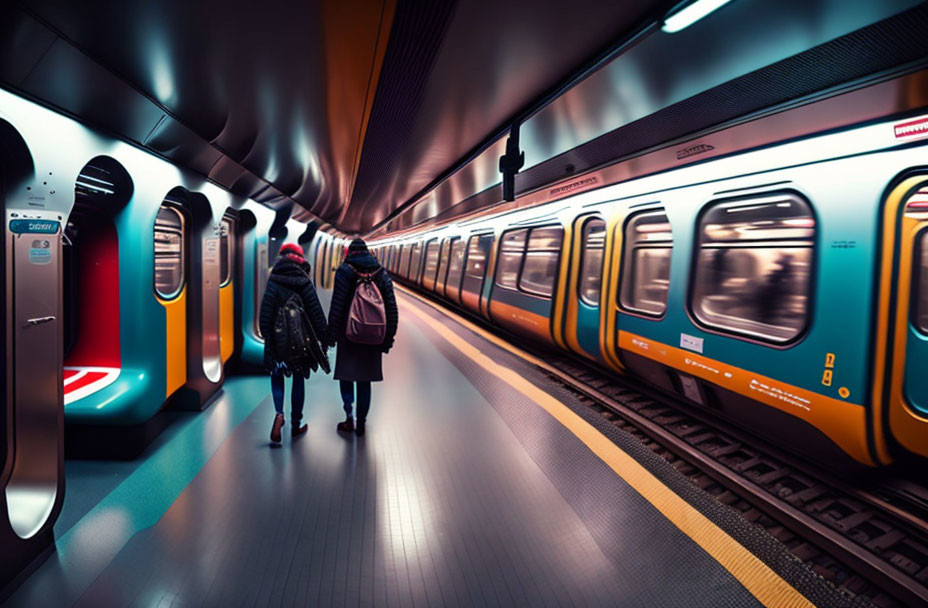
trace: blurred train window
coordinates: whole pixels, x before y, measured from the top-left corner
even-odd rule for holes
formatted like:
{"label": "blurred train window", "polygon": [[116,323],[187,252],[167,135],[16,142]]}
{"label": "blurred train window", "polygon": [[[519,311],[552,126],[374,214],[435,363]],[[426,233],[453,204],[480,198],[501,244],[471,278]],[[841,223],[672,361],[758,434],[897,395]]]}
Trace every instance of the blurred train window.
{"label": "blurred train window", "polygon": [[481,236],[475,235],[469,238],[468,249],[465,272],[466,276],[476,279],[482,280],[486,271],[486,254],[484,250],[480,245]]}
{"label": "blurred train window", "polygon": [[451,241],[450,239],[445,239],[441,245],[439,261],[435,287],[436,291],[443,290],[444,288],[447,275]]}
{"label": "blurred train window", "polygon": [[560,226],[551,226],[547,227],[535,228],[530,231],[524,265],[519,280],[519,288],[524,292],[543,297],[549,298],[553,295],[559,258],[563,239],[564,229]]}
{"label": "blurred train window", "polygon": [[698,320],[708,326],[735,333],[779,343],[787,342],[800,335],[807,323],[811,285],[811,274],[816,224],[810,205],[795,194],[781,193],[753,199],[717,203],[707,208],[700,219],[698,247],[692,294],[692,311]]}
{"label": "blurred train window", "polygon": [[405,278],[408,278],[410,256],[411,248],[409,244],[402,245],[402,250],[400,266],[400,275]]}
{"label": "blurred train window", "polygon": [[423,279],[434,281],[436,277],[439,260],[439,243],[437,239],[432,239],[427,243],[426,248],[425,267],[423,275]]}
{"label": "blurred train window", "polygon": [[583,229],[579,289],[579,296],[582,301],[590,306],[598,307],[600,299],[605,233],[605,223],[602,219],[594,217],[584,222]]}
{"label": "blurred train window", "polygon": [[418,282],[421,264],[422,244],[418,242],[413,245],[411,255],[409,274],[409,278],[411,281]]}
{"label": "blurred train window", "polygon": [[155,271],[154,276],[156,293],[163,299],[171,299],[178,296],[184,285],[185,233],[185,220],[183,215],[177,208],[167,205],[162,205],[156,217],[154,229],[154,259]]}
{"label": "blurred train window", "polygon": [[518,290],[519,275],[525,252],[525,246],[528,233],[526,228],[505,233],[501,238],[496,279],[496,284],[503,288],[513,290]]}
{"label": "blurred train window", "polygon": [[233,220],[229,218],[223,218],[221,223],[220,246],[220,274],[221,278],[220,285],[223,286],[230,284],[232,277],[232,269],[234,266],[234,251],[232,245],[233,233],[234,227]]}
{"label": "blurred train window", "polygon": [[671,227],[664,210],[641,212],[629,218],[625,228],[620,301],[622,307],[626,310],[651,316],[662,316],[666,309],[669,290],[670,266],[673,245]]}
{"label": "blurred train window", "polygon": [[459,238],[455,238],[452,242],[451,248],[447,282],[446,285],[455,289],[459,289],[463,272],[464,260],[465,244],[463,240]]}
{"label": "blurred train window", "polygon": [[918,329],[923,333],[928,334],[928,230],[923,230],[919,236],[918,243],[918,250],[917,254],[918,264],[916,277],[917,285],[916,293],[917,297],[915,309],[915,323]]}

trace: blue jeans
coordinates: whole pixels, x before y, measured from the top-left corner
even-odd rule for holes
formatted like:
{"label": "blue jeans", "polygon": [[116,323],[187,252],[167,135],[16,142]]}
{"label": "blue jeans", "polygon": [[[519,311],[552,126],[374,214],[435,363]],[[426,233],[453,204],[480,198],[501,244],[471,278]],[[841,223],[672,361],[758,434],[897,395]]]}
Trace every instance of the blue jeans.
{"label": "blue jeans", "polygon": [[[305,394],[304,383],[304,378],[295,373],[292,378],[291,399],[291,418],[294,425],[298,426],[302,418],[302,414]],[[283,407],[285,388],[285,379],[283,374],[279,373],[271,373],[271,380],[272,393],[275,409],[277,414],[284,414]]]}
{"label": "blue jeans", "polygon": [[352,405],[354,401],[355,393],[354,385],[357,384],[357,419],[361,421],[365,420],[369,411],[371,403],[371,382],[356,382],[340,380],[340,389],[345,411],[348,417],[352,415]]}

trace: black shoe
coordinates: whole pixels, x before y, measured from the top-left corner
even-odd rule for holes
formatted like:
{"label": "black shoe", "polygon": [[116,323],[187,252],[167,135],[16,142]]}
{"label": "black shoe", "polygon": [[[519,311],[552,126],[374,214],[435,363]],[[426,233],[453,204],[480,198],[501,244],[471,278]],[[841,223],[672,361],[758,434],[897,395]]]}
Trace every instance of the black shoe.
{"label": "black shoe", "polygon": [[349,433],[355,430],[354,421],[353,416],[347,416],[345,420],[337,424],[337,431]]}
{"label": "black shoe", "polygon": [[306,433],[308,429],[308,424],[303,424],[302,426],[298,426],[298,423],[292,425],[292,431],[291,429],[292,438],[296,438]]}
{"label": "black shoe", "polygon": [[365,435],[365,428],[366,420],[358,419],[356,427],[355,432],[358,437]]}

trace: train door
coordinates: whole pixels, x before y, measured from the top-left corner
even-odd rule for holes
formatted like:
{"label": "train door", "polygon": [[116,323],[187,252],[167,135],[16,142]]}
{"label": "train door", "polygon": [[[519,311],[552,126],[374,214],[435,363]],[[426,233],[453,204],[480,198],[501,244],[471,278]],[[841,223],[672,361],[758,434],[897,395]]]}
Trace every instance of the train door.
{"label": "train door", "polygon": [[266,237],[257,237],[255,240],[254,291],[253,295],[254,299],[254,333],[259,339],[264,339],[260,329],[260,324],[259,322],[261,305],[266,287],[269,274],[269,264],[268,243]]}
{"label": "train door", "polygon": [[[220,339],[221,223],[214,220],[210,204],[204,195],[178,187],[169,192],[156,219],[156,232],[159,221],[177,222],[178,213],[184,226],[182,237],[186,242],[181,247],[185,260],[186,287],[180,287],[185,293],[178,294],[169,302],[172,307],[178,306],[177,300],[185,301],[185,322],[186,382],[175,404],[183,408],[202,409],[222,383],[223,373]],[[169,347],[180,350],[178,337],[168,331]],[[169,368],[176,366],[169,353]],[[169,306],[168,301],[162,296],[162,305]],[[160,234],[169,234],[167,229]]]}
{"label": "train door", "polygon": [[482,314],[481,303],[493,239],[493,234],[472,235],[468,241],[466,259],[461,287],[461,304],[476,314]]}
{"label": "train door", "polygon": [[120,324],[119,242],[114,216],[130,199],[132,188],[131,179],[119,163],[109,157],[98,157],[89,162],[80,172],[75,187],[75,200],[65,226],[63,255],[64,407],[81,400],[81,408],[99,411],[98,402],[112,402],[112,395],[103,390],[115,382],[122,368]]}
{"label": "train door", "polygon": [[222,375],[222,359],[220,339],[220,291],[222,258],[221,253],[221,228],[210,234],[204,235],[201,242],[200,260],[202,277],[200,283],[202,303],[201,316],[202,369],[204,377],[213,383],[220,383]]}
{"label": "train door", "polygon": [[11,357],[14,415],[14,442],[13,469],[5,493],[10,524],[20,538],[30,538],[40,530],[51,514],[58,494],[58,471],[61,447],[58,434],[45,432],[47,427],[56,428],[61,415],[62,391],[62,305],[60,287],[62,279],[62,231],[58,213],[9,213],[6,250],[8,258],[8,284],[12,305],[12,350]]}
{"label": "train door", "polygon": [[553,342],[551,327],[554,295],[564,234],[561,224],[509,230],[501,236],[495,276],[489,306],[489,316],[496,322],[517,332],[549,342]]}
{"label": "train door", "polygon": [[424,288],[430,291],[436,291],[436,284],[437,272],[439,263],[440,249],[439,241],[436,239],[432,239],[427,242],[425,250],[425,259],[421,283]]}
{"label": "train door", "polygon": [[421,275],[422,245],[421,241],[413,244],[410,256],[409,281],[414,284],[419,284]]}
{"label": "train door", "polygon": [[411,244],[404,244],[402,247],[402,252],[399,273],[404,280],[409,280],[409,269],[411,253]]}
{"label": "train door", "polygon": [[928,458],[928,386],[923,375],[928,363],[928,175],[922,174],[905,179],[891,192],[884,207],[877,335],[874,390],[875,439],[881,461],[888,462],[890,455],[879,430],[888,424],[890,434],[905,450]]}
{"label": "train door", "polygon": [[436,277],[435,292],[441,296],[445,296],[445,289],[451,240],[446,238],[442,242],[440,249],[438,267]]}
{"label": "train door", "polygon": [[561,297],[566,301],[563,318],[558,321],[563,329],[563,339],[570,350],[593,360],[601,360],[599,335],[600,331],[600,301],[603,272],[603,254],[605,242],[606,223],[599,215],[589,214],[574,219],[569,246],[570,257],[564,259],[570,266],[564,293]]}
{"label": "train door", "polygon": [[219,263],[219,286],[220,352],[221,364],[225,364],[232,356],[235,350],[236,307],[235,302],[238,297],[236,275],[236,266],[238,242],[237,223],[237,214],[229,210],[220,221]]}
{"label": "train door", "polygon": [[186,300],[188,296],[186,288],[188,239],[187,235],[189,220],[182,206],[175,201],[165,201],[158,210],[153,230],[154,250],[154,282],[156,297],[165,310],[166,356],[166,396],[170,396],[186,382],[187,372],[187,309]]}
{"label": "train door", "polygon": [[57,209],[42,181],[36,180],[31,156],[24,141],[7,122],[0,121],[0,149],[3,163],[0,167],[0,199],[3,215],[0,279],[1,299],[0,334],[3,338],[0,374],[0,448],[0,547],[0,585],[4,584],[53,540],[52,529],[63,499],[64,479],[63,442],[62,331],[62,259],[63,209]]}
{"label": "train door", "polygon": [[446,240],[443,246],[443,250],[440,262],[439,273],[439,279],[440,283],[439,292],[443,297],[447,297],[447,291],[449,274],[451,263],[451,252],[454,246],[460,239],[457,237],[453,237]]}
{"label": "train door", "polygon": [[605,307],[608,325],[604,330],[607,334],[606,347],[602,352],[607,363],[618,369],[629,368],[652,383],[670,391],[674,390],[674,384],[662,365],[642,356],[637,349],[638,336],[649,335],[655,323],[663,319],[667,308],[670,282],[670,267],[673,250],[672,230],[664,208],[654,207],[633,212],[615,224],[612,246],[610,292],[601,296],[601,305]]}
{"label": "train door", "polygon": [[466,250],[466,243],[461,237],[454,237],[451,241],[450,256],[445,287],[445,296],[456,304],[460,304],[461,285],[464,272],[464,266]]}

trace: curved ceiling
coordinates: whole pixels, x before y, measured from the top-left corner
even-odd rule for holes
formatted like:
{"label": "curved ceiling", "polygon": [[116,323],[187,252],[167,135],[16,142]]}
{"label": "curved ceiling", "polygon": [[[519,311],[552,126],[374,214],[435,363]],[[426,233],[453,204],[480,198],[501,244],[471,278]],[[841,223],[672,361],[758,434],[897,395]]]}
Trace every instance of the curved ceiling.
{"label": "curved ceiling", "polygon": [[5,85],[57,106],[209,176],[222,185],[276,207],[299,203],[298,218],[316,216],[345,232],[364,232],[430,184],[540,95],[568,76],[588,59],[664,11],[670,3],[656,0],[610,3],[592,0],[418,2],[406,0],[321,0],[251,3],[210,0],[187,2],[25,0],[24,9],[5,21],[6,44],[0,75]]}

